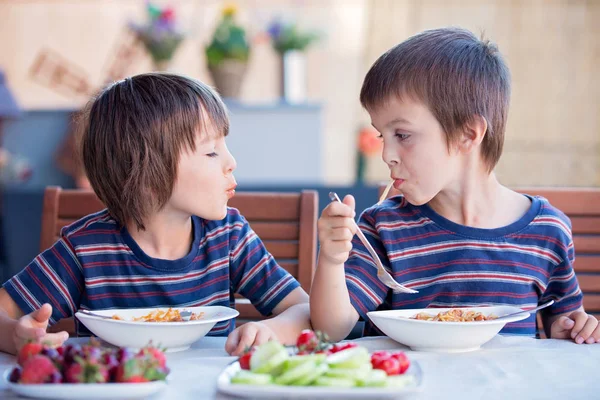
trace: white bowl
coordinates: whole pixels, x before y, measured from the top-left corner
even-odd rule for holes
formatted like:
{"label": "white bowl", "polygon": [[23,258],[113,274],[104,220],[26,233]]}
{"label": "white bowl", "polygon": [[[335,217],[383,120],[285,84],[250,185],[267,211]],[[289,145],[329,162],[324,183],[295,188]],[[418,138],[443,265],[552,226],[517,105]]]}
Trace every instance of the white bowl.
{"label": "white bowl", "polygon": [[[191,344],[203,337],[212,329],[217,322],[229,320],[238,316],[239,312],[232,308],[221,306],[205,306],[201,307],[184,307],[178,308],[172,307],[176,310],[187,310],[196,313],[204,313],[201,319],[184,322],[134,322],[129,319],[144,316],[158,308],[95,310],[91,312],[101,315],[111,317],[115,314],[126,320],[105,319],[78,312],[75,315],[91,332],[103,340],[116,346],[138,349],[147,345],[150,341],[154,344],[166,349],[170,352],[180,351],[189,348]],[[166,306],[159,309],[167,309]]]}
{"label": "white bowl", "polygon": [[[453,309],[451,308],[429,308],[425,309],[391,310],[367,312],[368,318],[386,335],[396,341],[416,351],[451,352],[464,352],[477,350],[483,344],[489,341],[503,328],[506,323],[518,321],[527,318],[529,314],[522,314],[508,319],[468,322],[452,322],[430,321],[410,319],[421,311],[433,315]],[[466,307],[462,309],[480,312],[487,316],[491,314],[499,316],[521,311],[522,309],[510,306],[495,306],[491,307]]]}

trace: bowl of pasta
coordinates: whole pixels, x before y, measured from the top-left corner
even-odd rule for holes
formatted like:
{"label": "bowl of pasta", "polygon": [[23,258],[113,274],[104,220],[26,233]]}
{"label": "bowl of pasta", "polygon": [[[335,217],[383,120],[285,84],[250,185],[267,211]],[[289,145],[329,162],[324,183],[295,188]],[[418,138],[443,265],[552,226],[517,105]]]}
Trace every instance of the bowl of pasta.
{"label": "bowl of pasta", "polygon": [[[217,323],[230,320],[238,316],[238,311],[229,307],[219,306],[202,306],[198,307],[148,308],[94,310],[92,315],[79,310],[74,316],[95,335],[106,342],[116,346],[138,349],[147,345],[151,342],[169,352],[185,350],[193,343],[205,336]],[[186,314],[186,318],[181,317]]]}
{"label": "bowl of pasta", "polygon": [[510,306],[490,306],[489,307],[443,308],[414,309],[375,311],[367,313],[370,320],[386,335],[392,339],[417,351],[452,352],[464,352],[477,350],[485,343],[492,339],[507,323],[523,320],[530,315],[524,313],[506,318],[498,319],[499,317],[524,310]]}

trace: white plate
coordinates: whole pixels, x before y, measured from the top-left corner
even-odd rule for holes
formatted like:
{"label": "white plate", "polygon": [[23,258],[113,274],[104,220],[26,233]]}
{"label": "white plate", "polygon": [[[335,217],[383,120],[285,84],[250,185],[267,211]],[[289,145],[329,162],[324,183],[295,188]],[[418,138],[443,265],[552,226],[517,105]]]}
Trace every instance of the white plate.
{"label": "white plate", "polygon": [[[147,345],[151,340],[153,344],[166,348],[170,352],[185,350],[193,343],[206,335],[214,326],[218,322],[232,319],[238,316],[239,312],[232,308],[221,306],[204,306],[202,307],[190,307],[172,308],[180,311],[187,310],[196,313],[205,313],[201,319],[184,322],[136,322],[127,320],[136,317],[140,317],[158,309],[156,308],[122,309],[100,310],[92,310],[96,314],[108,316],[118,315],[126,320],[103,319],[78,312],[74,315],[94,334],[105,341],[116,346],[127,347],[138,349]],[[167,309],[167,307],[160,307],[160,309]]]}
{"label": "white plate", "polygon": [[418,363],[411,359],[411,364],[406,374],[414,376],[414,383],[400,388],[355,387],[351,388],[344,388],[307,386],[303,387],[293,386],[231,384],[231,378],[240,370],[240,366],[237,361],[229,365],[219,376],[217,382],[218,391],[230,395],[246,398],[269,398],[304,399],[327,398],[354,399],[377,398],[391,398],[395,399],[421,391],[422,376],[422,372]]}
{"label": "white plate", "polygon": [[167,384],[165,381],[158,381],[143,383],[117,383],[95,384],[70,384],[66,383],[52,384],[23,384],[13,383],[9,381],[9,377],[12,367],[4,373],[5,385],[16,394],[27,397],[45,399],[84,399],[88,400],[97,399],[117,399],[144,398],[154,394],[164,389]]}
{"label": "white plate", "polygon": [[[451,322],[429,321],[410,319],[415,315],[422,312],[434,315],[453,308],[430,308],[425,309],[391,310],[367,312],[368,317],[384,334],[398,342],[416,351],[453,352],[460,352],[473,351],[479,349],[481,345],[489,341],[503,328],[506,323],[527,319],[528,313],[498,321],[494,320],[469,322]],[[499,316],[523,310],[510,306],[494,306],[492,307],[464,307],[463,309],[480,312],[487,316],[491,314]]]}

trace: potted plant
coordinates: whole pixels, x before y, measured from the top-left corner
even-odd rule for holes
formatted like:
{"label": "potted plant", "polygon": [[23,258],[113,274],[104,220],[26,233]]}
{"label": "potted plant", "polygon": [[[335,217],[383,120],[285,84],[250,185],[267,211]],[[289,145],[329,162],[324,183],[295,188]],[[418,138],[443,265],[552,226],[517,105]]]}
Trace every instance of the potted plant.
{"label": "potted plant", "polygon": [[250,46],[246,36],[246,30],[236,22],[237,7],[234,5],[228,5],[222,10],[221,19],[215,30],[210,43],[205,50],[208,68],[216,88],[223,97],[235,98],[239,97],[241,85],[245,74],[250,53]]}
{"label": "potted plant", "polygon": [[151,57],[156,70],[166,70],[173,56],[175,51],[183,40],[184,36],[179,30],[177,26],[175,12],[172,7],[166,7],[162,8],[150,2],[146,2],[146,9],[148,17],[148,22],[144,24],[131,23],[130,26],[133,32],[144,46]]}
{"label": "potted plant", "polygon": [[305,51],[309,45],[318,40],[320,36],[317,32],[300,29],[295,22],[285,22],[280,19],[275,19],[270,25],[267,30],[274,49],[278,54],[280,59],[281,73],[281,96],[284,101],[291,102],[300,102],[305,101],[306,95],[306,66]]}

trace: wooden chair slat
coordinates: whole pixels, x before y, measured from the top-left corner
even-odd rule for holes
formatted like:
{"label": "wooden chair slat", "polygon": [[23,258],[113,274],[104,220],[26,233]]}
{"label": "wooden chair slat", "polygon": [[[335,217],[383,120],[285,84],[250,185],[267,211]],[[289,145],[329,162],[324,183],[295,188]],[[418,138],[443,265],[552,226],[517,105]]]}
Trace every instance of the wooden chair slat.
{"label": "wooden chair slat", "polygon": [[587,255],[576,255],[576,260],[575,258],[574,266],[576,273],[581,272],[600,272],[600,255]]}
{"label": "wooden chair slat", "polygon": [[584,236],[580,235],[574,235],[573,239],[576,255],[587,253],[596,254],[600,254],[600,235],[588,235]]}
{"label": "wooden chair slat", "polygon": [[300,228],[298,222],[252,222],[250,225],[255,232],[263,241],[268,240],[298,240]]}

